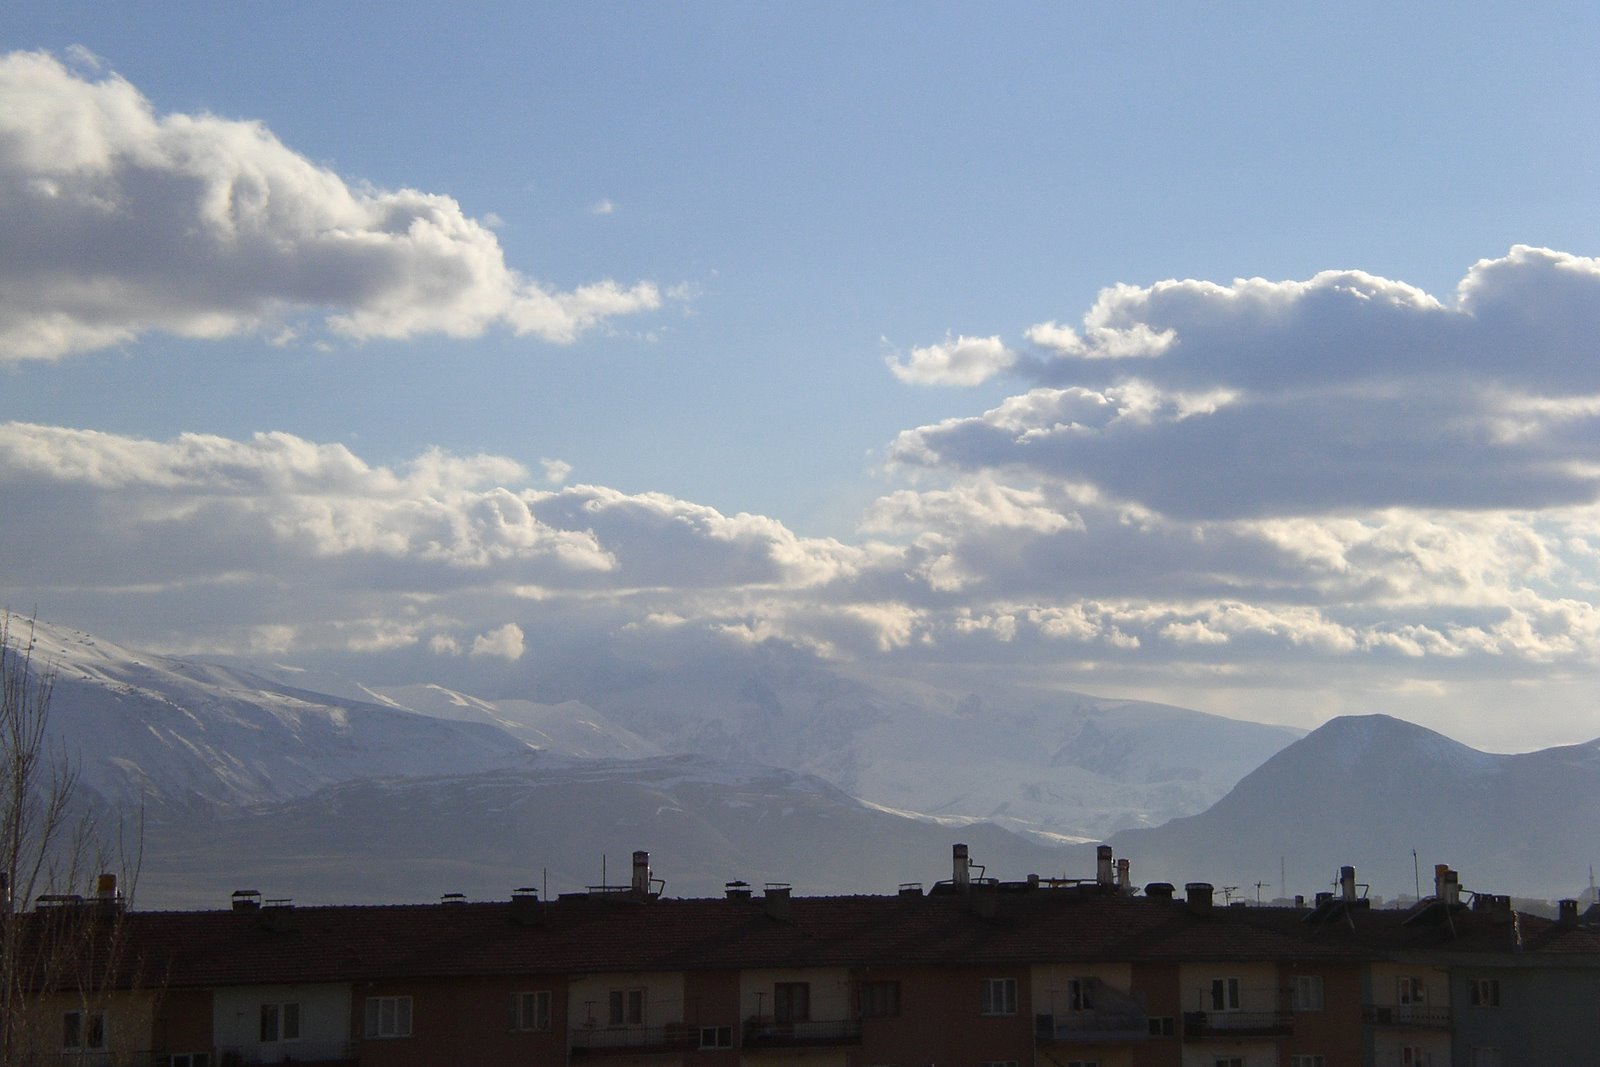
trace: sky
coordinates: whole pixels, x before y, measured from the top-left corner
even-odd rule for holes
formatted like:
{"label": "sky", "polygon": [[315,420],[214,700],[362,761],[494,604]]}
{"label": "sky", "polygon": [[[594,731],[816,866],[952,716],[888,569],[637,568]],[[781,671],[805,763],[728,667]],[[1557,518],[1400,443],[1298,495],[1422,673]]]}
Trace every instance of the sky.
{"label": "sky", "polygon": [[1584,4],[1277,5],[613,4],[341,5],[11,4],[0,35],[0,604],[151,650],[335,663],[356,677],[476,675],[503,691],[577,645],[623,660],[782,648],[850,673],[979,691],[1000,681],[1146,699],[1309,728],[1336,714],[1388,712],[1500,752],[1600,738],[1600,97],[1591,84],[1600,10]]}

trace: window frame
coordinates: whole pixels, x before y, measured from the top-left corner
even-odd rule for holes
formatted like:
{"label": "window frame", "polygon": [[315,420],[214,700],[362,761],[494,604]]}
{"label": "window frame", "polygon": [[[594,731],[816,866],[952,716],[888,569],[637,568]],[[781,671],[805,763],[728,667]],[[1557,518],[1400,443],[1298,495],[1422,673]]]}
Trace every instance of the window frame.
{"label": "window frame", "polygon": [[625,987],[608,991],[607,1006],[608,1027],[617,1028],[637,1028],[647,1026],[648,1000],[645,987]]}
{"label": "window frame", "polygon": [[[719,1050],[733,1049],[733,1026],[700,1026],[698,1051]],[[711,1040],[706,1040],[709,1033]]]}
{"label": "window frame", "polygon": [[511,997],[509,1029],[513,1032],[549,1032],[552,1027],[552,993],[548,990],[513,991]]}
{"label": "window frame", "polygon": [[1015,1016],[1018,1012],[1018,983],[1016,977],[987,977],[981,979],[980,1008],[980,1016],[997,1017]]}
{"label": "window frame", "polygon": [[1298,1013],[1316,1013],[1325,1011],[1325,992],[1323,976],[1319,974],[1299,974],[1291,976],[1291,1011]]}
{"label": "window frame", "polygon": [[104,1052],[108,1049],[106,1013],[102,1010],[71,1009],[62,1012],[61,1047],[63,1052]]}
{"label": "window frame", "polygon": [[[259,1003],[258,1036],[260,1044],[282,1044],[302,1041],[302,1005],[299,1000],[284,1001],[268,1001]],[[271,1037],[268,1033],[269,1013],[271,1022]]]}
{"label": "window frame", "polygon": [[1501,997],[1500,981],[1498,977],[1478,977],[1468,979],[1469,1004],[1474,1007],[1489,1008],[1499,1008],[1502,1002]]}
{"label": "window frame", "polygon": [[[366,996],[363,1015],[363,1038],[369,1040],[387,1040],[411,1038],[414,1034],[414,998],[408,994]],[[389,1026],[385,1025],[384,1015],[386,1006],[392,1013]]]}
{"label": "window frame", "polygon": [[1396,979],[1396,1005],[1404,1007],[1423,1006],[1427,1004],[1427,987],[1421,975],[1398,975]]}
{"label": "window frame", "polygon": [[1236,976],[1212,977],[1210,981],[1209,998],[1211,1006],[1209,1010],[1213,1012],[1236,1012],[1242,1010],[1242,980]]}
{"label": "window frame", "polygon": [[801,981],[775,982],[773,989],[773,1020],[777,1023],[807,1022],[811,1020],[810,1005],[810,982]]}
{"label": "window frame", "polygon": [[863,980],[858,987],[858,1015],[862,1018],[898,1018],[901,1014],[901,982],[896,979]]}

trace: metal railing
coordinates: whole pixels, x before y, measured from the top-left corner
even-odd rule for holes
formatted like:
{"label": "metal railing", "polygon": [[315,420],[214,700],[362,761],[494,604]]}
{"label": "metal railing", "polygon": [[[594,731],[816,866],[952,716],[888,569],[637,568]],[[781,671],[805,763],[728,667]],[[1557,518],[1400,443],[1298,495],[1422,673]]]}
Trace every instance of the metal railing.
{"label": "metal railing", "polygon": [[744,1028],[744,1046],[749,1047],[793,1047],[855,1044],[861,1041],[861,1023],[857,1019],[780,1021],[768,1016],[747,1018]]}
{"label": "metal railing", "polygon": [[1183,1015],[1184,1035],[1189,1038],[1226,1038],[1260,1036],[1268,1037],[1287,1036],[1293,1033],[1293,1014],[1287,1011],[1274,1010],[1270,1011],[1210,1011],[1188,1012]]}
{"label": "metal railing", "polygon": [[1363,1004],[1362,1009],[1362,1021],[1368,1025],[1438,1029],[1446,1029],[1450,1026],[1451,1014],[1449,1007],[1426,1005],[1389,1005]]}
{"label": "metal railing", "polygon": [[699,1029],[679,1022],[660,1026],[606,1027],[579,1027],[570,1031],[570,1045],[573,1057],[684,1051],[696,1048],[699,1042]]}
{"label": "metal railing", "polygon": [[1149,1025],[1147,1013],[1136,1011],[1090,1010],[1055,1014],[1037,1014],[1036,1019],[1036,1039],[1040,1041],[1069,1042],[1116,1042],[1146,1039],[1149,1035]]}

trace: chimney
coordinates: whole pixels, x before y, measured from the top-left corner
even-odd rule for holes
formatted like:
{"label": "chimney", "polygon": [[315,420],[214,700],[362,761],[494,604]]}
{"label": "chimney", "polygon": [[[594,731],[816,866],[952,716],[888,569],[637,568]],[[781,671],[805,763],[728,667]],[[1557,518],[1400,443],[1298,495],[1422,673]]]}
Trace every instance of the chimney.
{"label": "chimney", "polygon": [[1293,897],[1294,907],[1298,909],[1305,907],[1305,899],[1303,894],[1297,894]]}
{"label": "chimney", "polygon": [[538,925],[543,922],[544,915],[541,907],[537,889],[532,887],[519,887],[513,891],[511,898],[511,918],[514,923],[524,926]]}
{"label": "chimney", "polygon": [[1130,876],[1131,863],[1126,857],[1116,860],[1116,868],[1115,885],[1121,892],[1128,893],[1132,891]]}
{"label": "chimney", "polygon": [[243,889],[232,892],[231,903],[233,912],[254,912],[260,910],[262,897],[260,891],[251,889]]}
{"label": "chimney", "polygon": [[953,883],[957,889],[964,891],[970,887],[970,862],[968,846],[961,843],[953,844]]}
{"label": "chimney", "polygon": [[123,905],[123,898],[118,886],[117,876],[113,873],[102,873],[97,877],[96,890],[96,903],[99,913],[103,916],[114,916],[122,911]]}
{"label": "chimney", "polygon": [[725,883],[725,896],[728,901],[749,901],[752,897],[752,892],[748,883],[741,880],[736,880]]}
{"label": "chimney", "polygon": [[1212,910],[1214,886],[1210,883],[1200,882],[1192,882],[1185,885],[1186,898],[1189,908],[1196,913],[1208,913]]}
{"label": "chimney", "polygon": [[458,892],[449,892],[441,895],[440,900],[441,905],[460,905],[465,903],[466,899],[465,894]]}
{"label": "chimney", "polygon": [[1340,868],[1339,876],[1340,896],[1341,900],[1347,903],[1354,902],[1356,897],[1355,867],[1346,865]]}
{"label": "chimney", "polygon": [[279,933],[286,932],[293,927],[293,904],[289,898],[266,900],[259,910],[259,923],[263,929]]}
{"label": "chimney", "polygon": [[1097,847],[1097,857],[1096,880],[1098,885],[1109,887],[1113,884],[1113,848],[1103,844]]}
{"label": "chimney", "polygon": [[785,922],[790,921],[792,914],[791,888],[788,884],[774,883],[766,883],[763,900],[765,914],[771,918]]}
{"label": "chimney", "polygon": [[1435,869],[1435,898],[1450,907],[1459,906],[1460,898],[1459,872],[1452,870],[1447,864],[1436,864]]}
{"label": "chimney", "polygon": [[1154,882],[1146,885],[1144,890],[1147,897],[1151,899],[1166,901],[1170,901],[1174,898],[1175,888],[1170,882]]}
{"label": "chimney", "polygon": [[642,850],[637,850],[632,853],[632,874],[631,889],[634,894],[642,897],[648,895],[650,884],[649,852]]}
{"label": "chimney", "polygon": [[1574,899],[1563,899],[1558,902],[1558,924],[1565,926],[1575,925],[1578,917],[1578,901]]}

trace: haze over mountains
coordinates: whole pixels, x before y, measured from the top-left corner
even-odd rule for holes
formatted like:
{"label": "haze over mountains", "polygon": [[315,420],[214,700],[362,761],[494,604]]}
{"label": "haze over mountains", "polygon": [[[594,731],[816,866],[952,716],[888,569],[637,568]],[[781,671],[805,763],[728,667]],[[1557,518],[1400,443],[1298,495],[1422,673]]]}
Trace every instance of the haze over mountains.
{"label": "haze over mountains", "polygon": [[142,805],[146,821],[141,906],[217,906],[242,885],[305,901],[428,900],[448,891],[489,898],[526,884],[558,892],[620,878],[632,848],[647,848],[671,895],[715,894],[727,880],[792,882],[799,893],[878,892],[948,876],[949,844],[962,839],[993,875],[1091,875],[1093,841],[1107,839],[1134,863],[1135,881],[1273,882],[1287,865],[1291,892],[1315,893],[1344,862],[1388,895],[1412,888],[1412,857],[1456,865],[1469,889],[1569,896],[1578,886],[1597,827],[1580,802],[1600,781],[1600,748],[1590,745],[1495,757],[1382,715],[1336,720],[1298,741],[1294,731],[1138,702],[1010,690],[953,696],[936,690],[872,685],[787,656],[753,655],[738,670],[642,672],[627,684],[596,687],[587,700],[483,699],[433,685],[379,686],[282,666],[249,670],[137,653],[82,633],[38,623],[39,659],[57,664],[52,739],[80,762],[84,799],[124,814]]}

